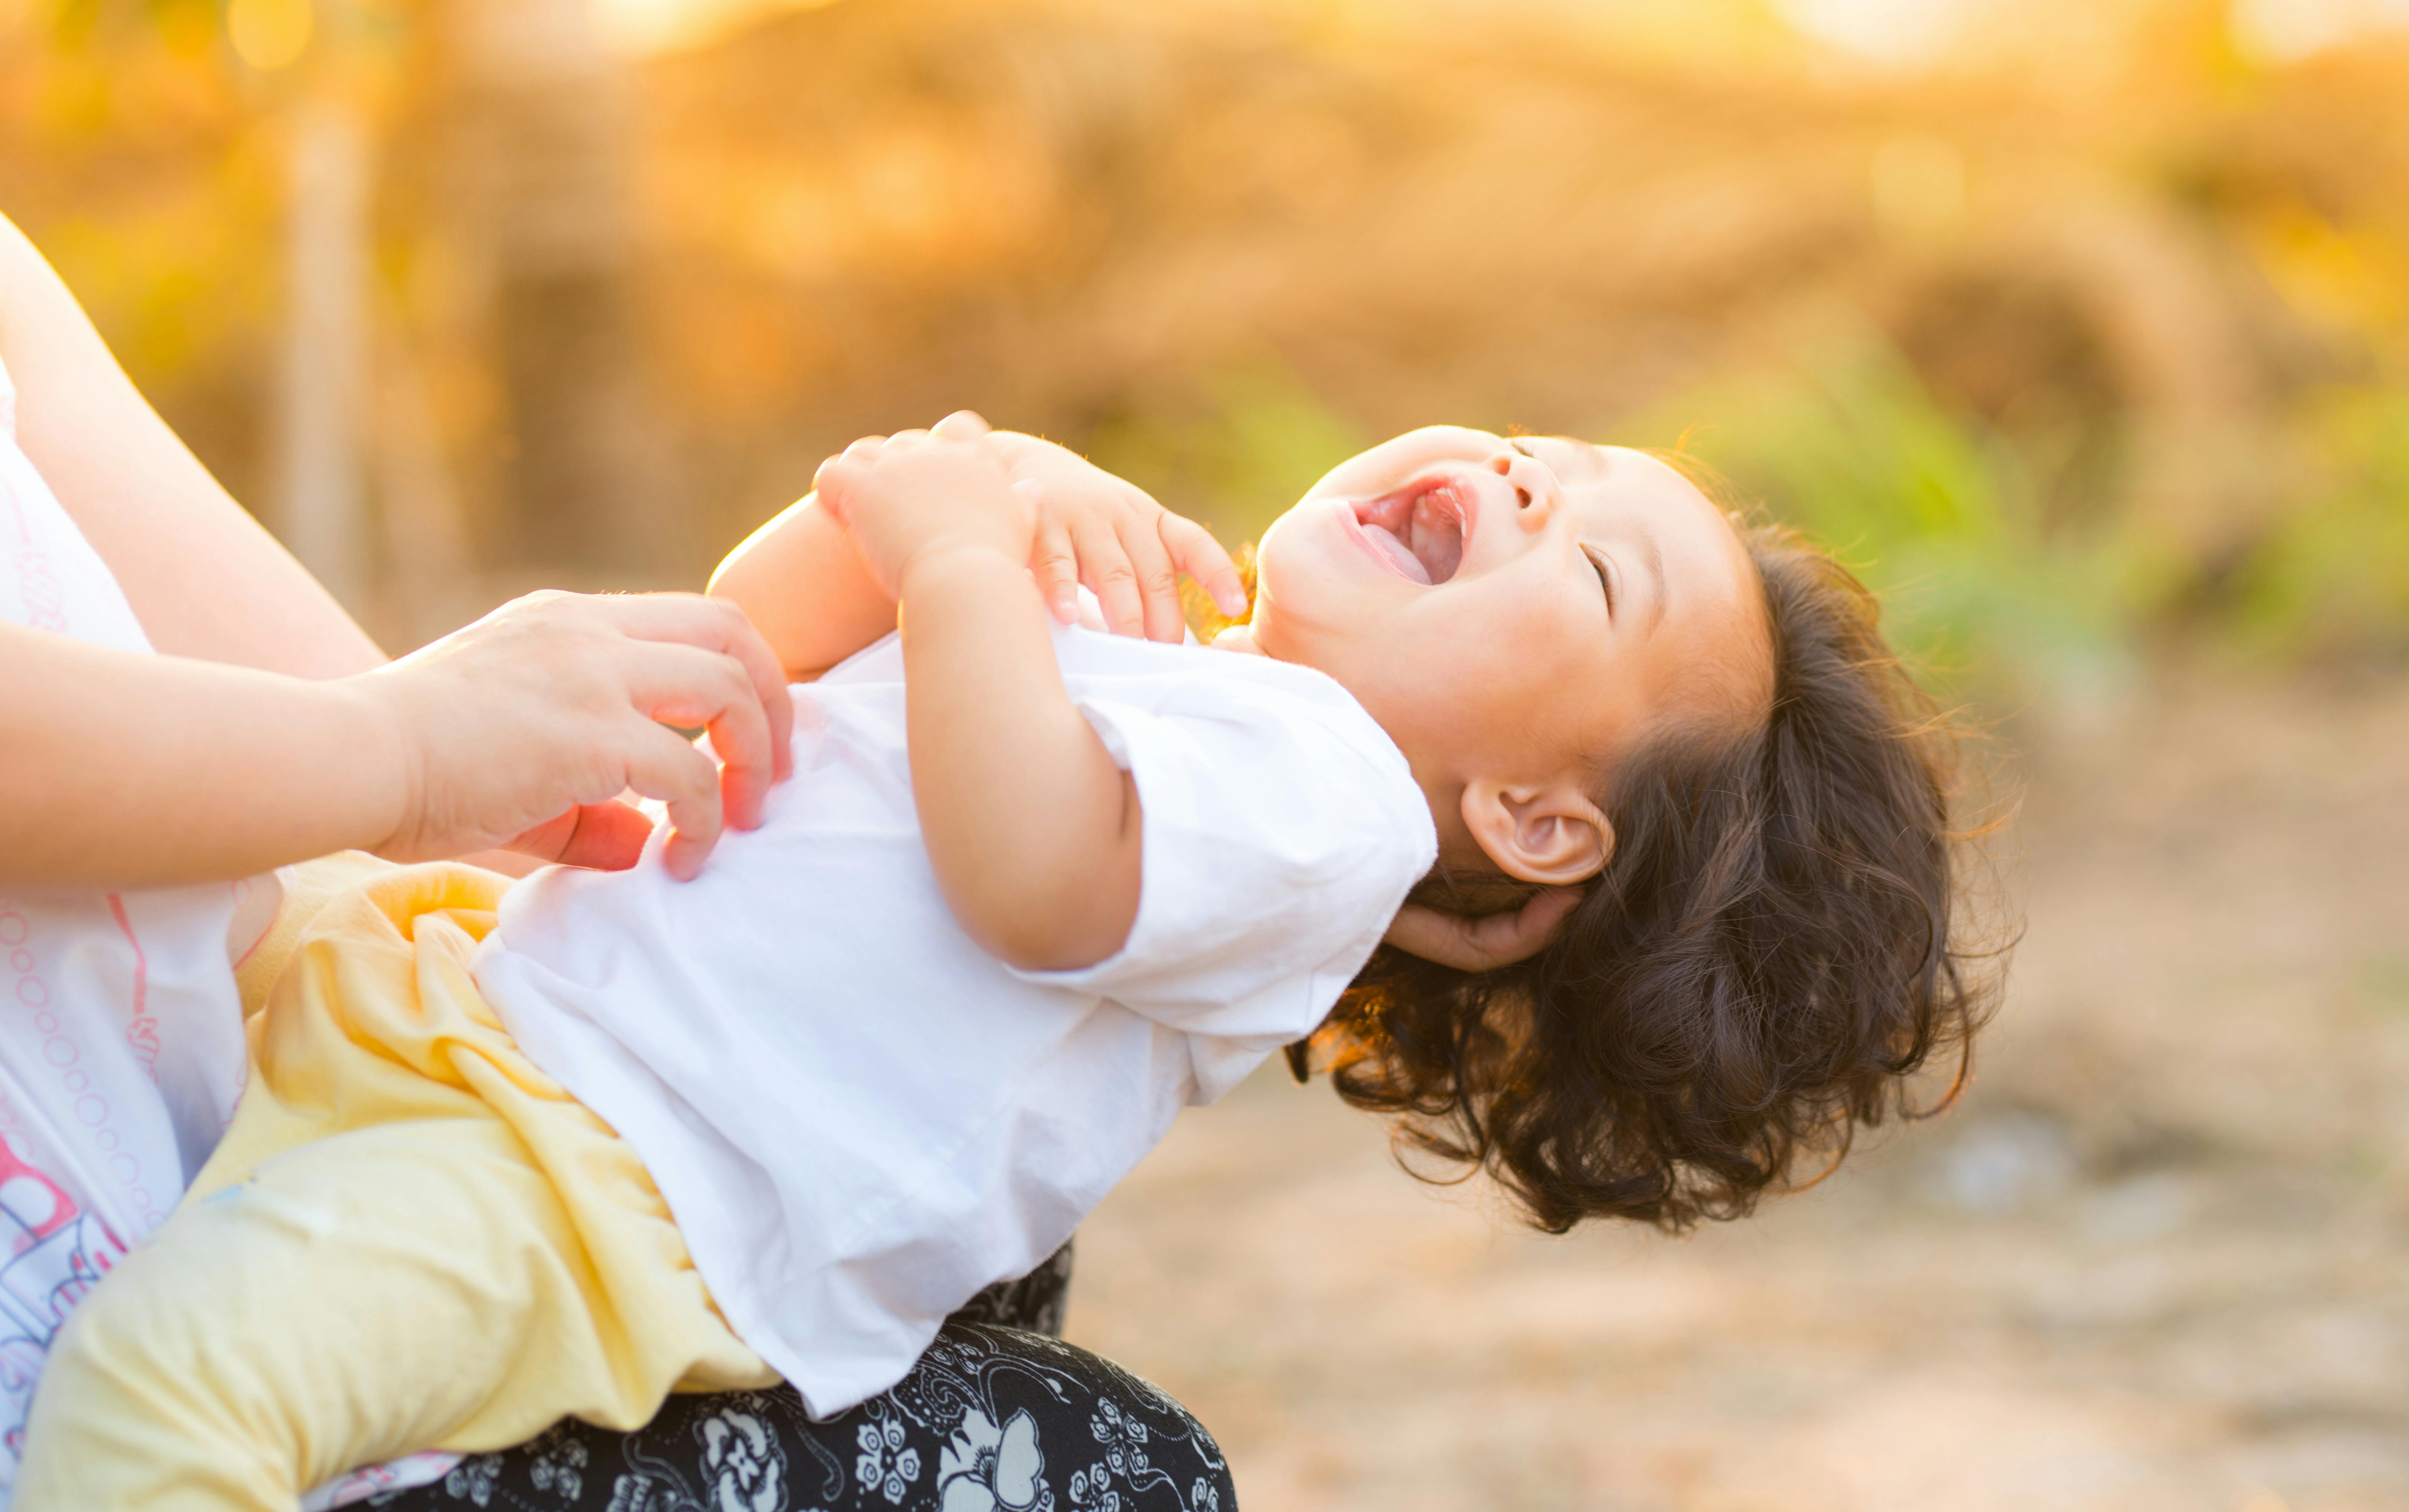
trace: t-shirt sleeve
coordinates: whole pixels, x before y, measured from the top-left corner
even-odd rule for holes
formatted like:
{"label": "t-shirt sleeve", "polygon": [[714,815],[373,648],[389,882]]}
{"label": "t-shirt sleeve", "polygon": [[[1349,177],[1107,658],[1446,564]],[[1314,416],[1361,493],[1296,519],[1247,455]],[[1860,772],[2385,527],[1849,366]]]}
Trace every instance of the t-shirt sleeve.
{"label": "t-shirt sleeve", "polygon": [[1301,669],[1248,669],[1161,685],[1094,678],[1073,696],[1117,761],[1133,776],[1144,817],[1139,913],[1121,950],[1078,972],[1019,973],[1031,980],[1093,993],[1190,1036],[1200,1101],[1210,1101],[1271,1050],[1311,1032],[1373,952],[1398,907],[1435,860],[1435,837],[1426,802],[1401,752],[1338,684]]}

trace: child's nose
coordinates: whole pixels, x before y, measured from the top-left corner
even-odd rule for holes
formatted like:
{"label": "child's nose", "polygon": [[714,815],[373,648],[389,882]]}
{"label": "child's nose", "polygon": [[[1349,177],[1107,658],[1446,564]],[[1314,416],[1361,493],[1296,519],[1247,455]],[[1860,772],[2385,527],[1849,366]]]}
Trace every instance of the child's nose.
{"label": "child's nose", "polygon": [[1518,518],[1526,529],[1537,529],[1547,521],[1553,495],[1548,485],[1550,477],[1545,468],[1535,459],[1516,450],[1507,449],[1493,454],[1490,467],[1514,488]]}

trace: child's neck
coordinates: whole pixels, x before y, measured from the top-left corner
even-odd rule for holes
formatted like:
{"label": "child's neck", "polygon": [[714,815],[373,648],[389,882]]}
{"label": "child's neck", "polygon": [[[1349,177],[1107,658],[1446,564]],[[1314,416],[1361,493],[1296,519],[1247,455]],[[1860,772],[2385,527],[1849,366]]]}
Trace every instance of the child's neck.
{"label": "child's neck", "polygon": [[[1400,740],[1398,745],[1426,799],[1439,843],[1438,868],[1442,874],[1470,875],[1493,872],[1493,863],[1474,839],[1462,815],[1464,783],[1439,774],[1433,764],[1421,759]],[[1249,625],[1234,624],[1220,630],[1209,643],[1209,649],[1267,657],[1271,655],[1255,641]],[[1384,731],[1396,741],[1396,732],[1384,727]]]}

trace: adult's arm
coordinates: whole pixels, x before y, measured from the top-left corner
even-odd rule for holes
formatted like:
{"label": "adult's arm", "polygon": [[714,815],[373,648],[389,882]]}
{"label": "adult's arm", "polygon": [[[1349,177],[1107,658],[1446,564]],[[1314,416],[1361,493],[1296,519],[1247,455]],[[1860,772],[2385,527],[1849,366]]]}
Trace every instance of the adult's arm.
{"label": "adult's arm", "polygon": [[[670,867],[690,874],[726,823],[754,824],[769,783],[785,772],[791,712],[774,657],[737,608],[687,595],[527,598],[394,666],[296,561],[239,509],[140,398],[61,281],[15,227],[0,218],[0,351],[17,387],[19,440],[120,582],[161,657],[129,657],[12,626],[0,639],[0,785],[20,799],[0,807],[0,886],[144,886],[232,877],[350,845],[404,859],[463,854],[507,842],[549,857],[626,864],[647,827],[611,799],[628,787],[671,804]],[[661,725],[711,727],[725,771]]]}
{"label": "adult's arm", "polygon": [[[524,598],[402,660],[346,678],[315,681],[186,658],[124,653],[9,624],[0,627],[0,886],[154,886],[238,876],[342,848],[364,848],[400,861],[463,855],[509,842],[579,805],[602,804],[627,787],[667,802],[673,830],[665,859],[675,873],[692,875],[726,823],[757,824],[768,785],[786,769],[791,711],[773,658],[734,607],[690,594],[600,598],[557,595]],[[725,771],[670,727],[708,727],[728,762]]]}
{"label": "adult's arm", "polygon": [[385,655],[323,587],[224,490],[141,397],[57,275],[16,226],[0,217],[0,357],[16,382],[19,442],[113,573],[153,644],[164,653],[317,679],[360,672],[382,663]]}

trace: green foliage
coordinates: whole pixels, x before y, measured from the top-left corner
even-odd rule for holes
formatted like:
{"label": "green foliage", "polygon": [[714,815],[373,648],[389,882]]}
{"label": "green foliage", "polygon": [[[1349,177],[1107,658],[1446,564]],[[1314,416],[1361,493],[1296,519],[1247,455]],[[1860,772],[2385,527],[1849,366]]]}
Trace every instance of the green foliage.
{"label": "green foliage", "polygon": [[2239,629],[2248,644],[2263,653],[2291,656],[2409,650],[2409,390],[2342,386],[2320,393],[2304,406],[2295,427],[2310,460],[2302,497],[2238,577],[2235,603]]}
{"label": "green foliage", "polygon": [[1674,453],[1727,479],[1725,501],[1796,526],[1848,563],[1883,600],[1889,634],[1910,658],[1946,684],[1995,705],[2020,703],[2035,696],[2081,698],[2111,692],[2130,675],[2132,637],[2163,579],[2143,544],[2115,520],[2049,526],[2039,459],[1940,406],[1892,352],[1869,341],[1827,351],[1799,367],[1755,373],[1703,385],[1610,427],[1609,439]]}
{"label": "green foliage", "polygon": [[1337,416],[1291,369],[1273,362],[1261,362],[1208,378],[1190,393],[1110,418],[1096,427],[1082,447],[1096,463],[1144,486],[1168,507],[1204,522],[1228,545],[1254,540],[1330,468],[1376,440]]}
{"label": "green foliage", "polygon": [[[1940,687],[2001,713],[2041,701],[2062,707],[2115,699],[2137,675],[2141,643],[2179,613],[2199,569],[2110,497],[2104,509],[2051,508],[2051,490],[2065,486],[2062,450],[2012,440],[1938,402],[1890,347],[1864,337],[1825,346],[1797,363],[1717,378],[1597,428],[1597,439],[1675,454],[1693,470],[1716,478],[1726,503],[1795,526],[1846,561],[1882,598],[1892,641]],[[2310,462],[2272,528],[2200,619],[2185,626],[2278,659],[2409,648],[2409,391],[2365,385],[2323,392],[2294,421],[2290,440]],[[1253,539],[1331,465],[1376,439],[1349,425],[1288,368],[1268,362],[1220,375],[1178,396],[1118,415],[1095,428],[1086,450],[1233,542]]]}

